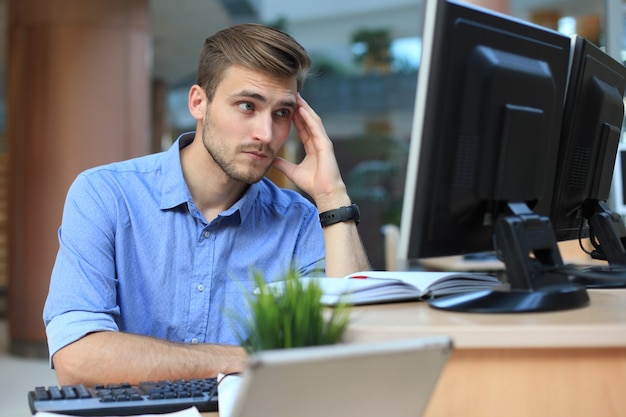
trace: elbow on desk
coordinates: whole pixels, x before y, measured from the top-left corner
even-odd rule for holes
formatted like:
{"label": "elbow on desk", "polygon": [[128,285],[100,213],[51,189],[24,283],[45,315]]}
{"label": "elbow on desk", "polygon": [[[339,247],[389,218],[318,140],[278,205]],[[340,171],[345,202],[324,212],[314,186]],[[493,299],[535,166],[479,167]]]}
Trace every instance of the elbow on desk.
{"label": "elbow on desk", "polygon": [[80,384],[91,385],[102,382],[103,375],[99,375],[97,371],[95,371],[97,358],[93,358],[94,352],[88,347],[90,340],[98,333],[93,333],[63,347],[53,354],[51,361],[58,381],[60,385],[73,385]]}

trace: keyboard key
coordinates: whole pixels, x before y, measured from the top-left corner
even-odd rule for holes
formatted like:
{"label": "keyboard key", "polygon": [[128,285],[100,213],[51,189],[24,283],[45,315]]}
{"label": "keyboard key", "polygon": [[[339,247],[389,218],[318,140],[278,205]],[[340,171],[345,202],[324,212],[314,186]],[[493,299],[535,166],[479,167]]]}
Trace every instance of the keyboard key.
{"label": "keyboard key", "polygon": [[75,386],[78,397],[83,399],[92,397],[89,391],[83,384]]}
{"label": "keyboard key", "polygon": [[48,390],[50,397],[53,400],[59,400],[63,399],[63,396],[61,391],[59,388],[59,387],[54,386],[50,386]]}
{"label": "keyboard key", "polygon": [[78,397],[73,387],[71,386],[63,386],[62,388],[61,386],[61,391],[65,399],[73,399],[78,398]]}
{"label": "keyboard key", "polygon": [[34,392],[36,400],[39,401],[49,400],[50,398],[49,394],[45,387],[39,386],[40,387],[36,387]]}

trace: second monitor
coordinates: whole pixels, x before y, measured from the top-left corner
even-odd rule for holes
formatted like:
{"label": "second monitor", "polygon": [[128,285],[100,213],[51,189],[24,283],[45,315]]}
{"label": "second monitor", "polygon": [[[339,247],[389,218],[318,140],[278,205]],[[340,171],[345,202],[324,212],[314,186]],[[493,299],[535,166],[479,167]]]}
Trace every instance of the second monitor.
{"label": "second monitor", "polygon": [[613,264],[626,265],[626,251],[623,246],[626,241],[626,229],[620,215],[609,208],[608,201],[624,117],[623,97],[626,86],[626,67],[583,38],[575,37],[569,86],[565,105],[555,191],[551,212],[551,217],[558,240],[571,240],[589,237],[595,248],[592,257],[605,260]]}

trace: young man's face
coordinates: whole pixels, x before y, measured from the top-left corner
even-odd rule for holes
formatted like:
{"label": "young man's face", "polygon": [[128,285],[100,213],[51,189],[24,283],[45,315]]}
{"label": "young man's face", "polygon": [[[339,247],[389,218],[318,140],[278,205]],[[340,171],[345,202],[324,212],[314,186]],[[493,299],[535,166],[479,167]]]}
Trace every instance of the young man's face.
{"label": "young man's face", "polygon": [[296,109],[296,97],[297,91],[295,78],[278,78],[238,66],[234,66],[229,69],[217,87],[212,101],[208,103],[202,130],[202,139],[205,147],[214,160],[229,177],[235,180],[250,184],[258,181],[266,174],[279,150],[289,135],[293,116]]}

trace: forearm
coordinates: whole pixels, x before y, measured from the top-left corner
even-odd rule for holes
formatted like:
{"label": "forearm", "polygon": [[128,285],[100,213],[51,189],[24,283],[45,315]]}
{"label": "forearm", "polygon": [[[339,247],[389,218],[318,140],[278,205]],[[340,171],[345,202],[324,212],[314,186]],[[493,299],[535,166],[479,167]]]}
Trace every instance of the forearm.
{"label": "forearm", "polygon": [[125,382],[134,383],[150,380],[169,380],[213,377],[220,373],[238,372],[244,369],[246,358],[245,351],[241,347],[203,344],[191,345],[171,342],[154,338],[118,332],[96,332],[88,335],[56,352],[53,358],[56,374],[60,384],[73,384],[82,383],[88,385],[99,383],[114,383]]}
{"label": "forearm", "polygon": [[[333,224],[328,226],[323,229],[325,245],[326,269],[326,275],[330,277],[341,277],[356,272],[370,269],[370,265],[355,222],[353,221],[346,221]],[[344,189],[340,187],[338,192],[327,196],[323,199],[319,199],[316,203],[320,213],[344,206],[349,206],[351,203],[350,199]]]}
{"label": "forearm", "polygon": [[349,274],[370,269],[370,265],[358,232],[357,227],[353,221],[348,221],[334,224],[324,228],[324,237],[326,249],[326,275],[330,277],[342,277]]}

